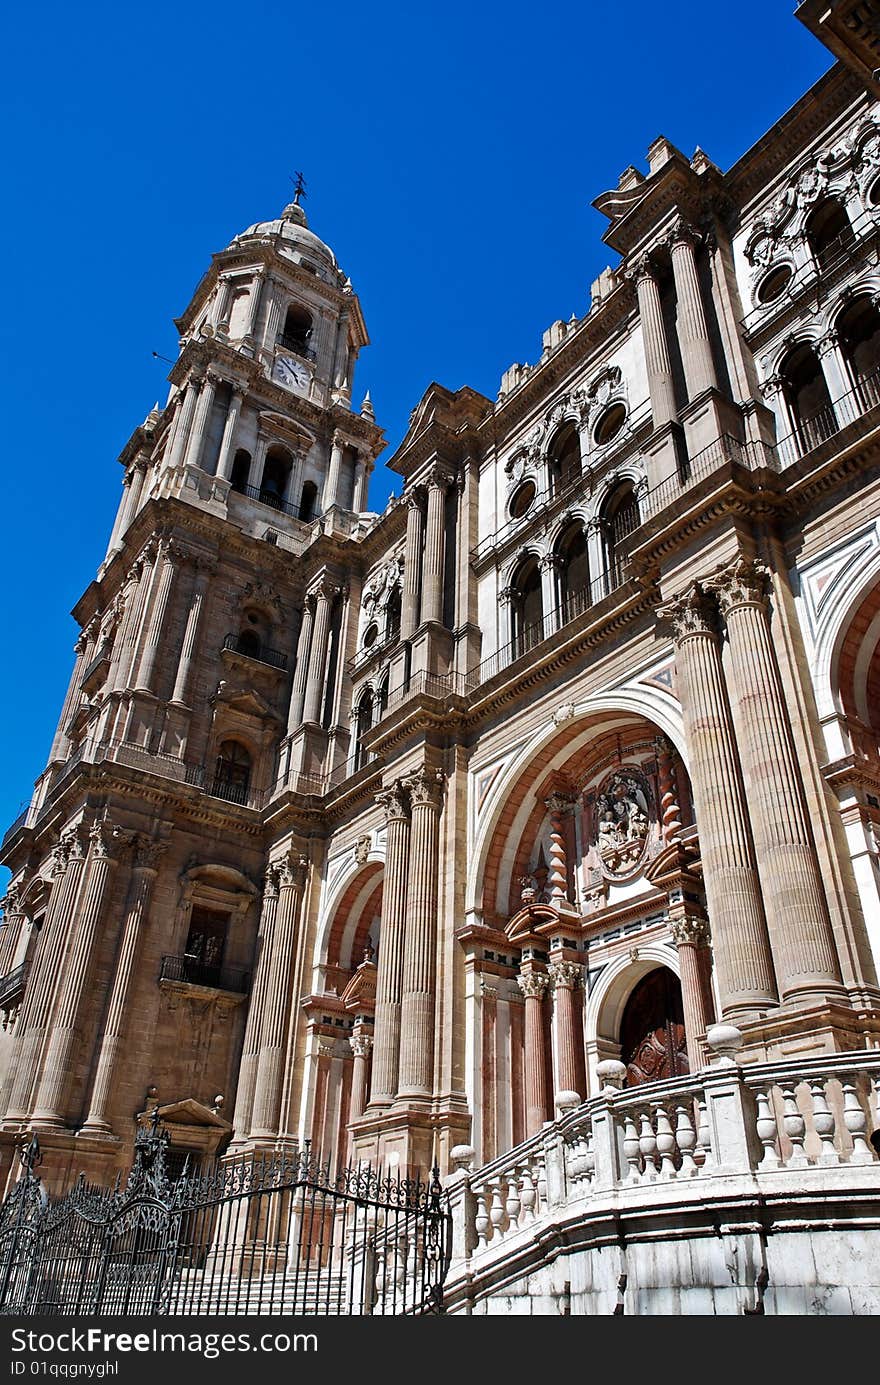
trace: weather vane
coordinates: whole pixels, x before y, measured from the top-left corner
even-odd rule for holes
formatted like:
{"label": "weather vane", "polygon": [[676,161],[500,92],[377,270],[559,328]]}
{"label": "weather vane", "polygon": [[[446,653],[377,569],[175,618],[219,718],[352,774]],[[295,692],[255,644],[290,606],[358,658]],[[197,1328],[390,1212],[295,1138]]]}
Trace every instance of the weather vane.
{"label": "weather vane", "polygon": [[300,205],[300,198],[306,196],[306,187],[302,172],[297,171],[290,180],[294,185],[294,205]]}

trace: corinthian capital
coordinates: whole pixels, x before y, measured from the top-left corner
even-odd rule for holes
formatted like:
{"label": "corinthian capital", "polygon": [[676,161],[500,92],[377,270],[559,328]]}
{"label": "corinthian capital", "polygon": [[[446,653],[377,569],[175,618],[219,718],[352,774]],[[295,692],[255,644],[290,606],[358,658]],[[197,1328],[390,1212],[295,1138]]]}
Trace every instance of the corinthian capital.
{"label": "corinthian capital", "polygon": [[733,563],[712,576],[705,584],[706,590],[716,594],[722,611],[725,615],[738,607],[749,605],[764,606],[766,601],[768,570],[764,564],[758,561],[741,557]]}
{"label": "corinthian capital", "polygon": [[555,989],[565,988],[570,989],[575,988],[581,976],[581,967],[576,963],[569,961],[555,961],[549,965],[549,976]]}
{"label": "corinthian capital", "polygon": [[168,843],[144,836],[138,835],[134,843],[134,865],[136,869],[144,870],[157,871],[161,858],[168,849]]}
{"label": "corinthian capital", "polygon": [[352,1034],[349,1039],[350,1046],[355,1057],[367,1059],[372,1049],[374,1041],[372,1036],[364,1034]]}
{"label": "corinthian capital", "polygon": [[121,849],[132,841],[132,834],[127,832],[107,818],[103,818],[95,823],[91,828],[89,834],[91,852],[94,857],[106,859],[113,861],[117,860]]}
{"label": "corinthian capital", "polygon": [[446,776],[442,769],[431,769],[425,766],[421,768],[407,778],[406,782],[411,802],[413,806],[429,805],[435,807],[440,807]]}
{"label": "corinthian capital", "polygon": [[386,823],[396,820],[407,820],[409,816],[409,808],[410,804],[408,788],[403,779],[397,779],[374,796],[376,803],[384,810]]}
{"label": "corinthian capital", "polygon": [[659,622],[671,628],[674,642],[678,645],[686,636],[714,634],[716,629],[715,612],[714,604],[701,584],[695,582],[682,593],[657,609],[656,615]]}
{"label": "corinthian capital", "polygon": [[637,286],[643,280],[652,280],[656,278],[656,270],[649,253],[644,252],[632,260],[624,273],[624,278]]}
{"label": "corinthian capital", "polygon": [[425,483],[429,489],[439,489],[446,491],[454,481],[454,474],[447,468],[440,464],[435,464],[426,475],[425,479]]}
{"label": "corinthian capital", "polygon": [[524,997],[542,999],[549,985],[549,976],[544,973],[530,972],[528,973],[520,973],[517,977],[517,984]]}
{"label": "corinthian capital", "polygon": [[279,883],[281,887],[302,887],[306,881],[310,863],[307,856],[291,852],[278,864]]}
{"label": "corinthian capital", "polygon": [[668,240],[671,248],[682,245],[697,246],[702,238],[698,230],[683,218],[679,218],[669,233]]}
{"label": "corinthian capital", "polygon": [[687,916],[670,921],[670,931],[673,940],[677,946],[687,945],[698,946],[705,946],[709,944],[711,936],[709,923],[707,919],[700,917]]}

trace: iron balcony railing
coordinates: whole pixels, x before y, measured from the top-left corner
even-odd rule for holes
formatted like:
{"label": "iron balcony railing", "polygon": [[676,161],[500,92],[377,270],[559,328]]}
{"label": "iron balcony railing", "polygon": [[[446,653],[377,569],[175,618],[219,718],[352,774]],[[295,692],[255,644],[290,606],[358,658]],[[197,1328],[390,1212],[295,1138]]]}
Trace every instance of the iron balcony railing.
{"label": "iron balcony railing", "polygon": [[316,360],[316,351],[299,336],[281,333],[277,339],[277,345],[293,352],[302,358],[311,361]]}
{"label": "iron balcony railing", "polygon": [[784,468],[799,460],[863,415],[880,404],[880,369],[861,377],[850,390],[809,417],[797,419],[793,431],[777,441],[775,450],[780,466]]}
{"label": "iron balcony railing", "polygon": [[247,805],[250,801],[249,787],[221,776],[215,776],[212,782],[210,790],[211,795],[236,804]]}
{"label": "iron balcony railing", "polygon": [[249,973],[241,969],[209,964],[190,954],[163,956],[161,961],[160,980],[210,987],[238,994],[246,994],[249,988],[250,980]]}
{"label": "iron balcony railing", "polygon": [[29,961],[24,961],[0,979],[0,1009],[8,1009],[23,995],[25,982],[30,966]]}
{"label": "iron balcony railing", "polygon": [[29,804],[18,816],[12,824],[7,829],[0,843],[0,850],[2,850],[20,828],[26,823],[30,810]]}
{"label": "iron balcony railing", "polygon": [[[261,488],[248,485],[232,486],[233,493],[239,494],[256,501],[272,509],[300,521],[300,507],[285,502],[273,492]],[[310,523],[319,516],[315,513],[307,520],[302,520],[303,523]]]}
{"label": "iron balcony railing", "polygon": [[228,633],[224,639],[222,648],[261,663],[283,670],[287,668],[287,656],[279,651],[258,645],[255,649],[250,643],[234,633]]}

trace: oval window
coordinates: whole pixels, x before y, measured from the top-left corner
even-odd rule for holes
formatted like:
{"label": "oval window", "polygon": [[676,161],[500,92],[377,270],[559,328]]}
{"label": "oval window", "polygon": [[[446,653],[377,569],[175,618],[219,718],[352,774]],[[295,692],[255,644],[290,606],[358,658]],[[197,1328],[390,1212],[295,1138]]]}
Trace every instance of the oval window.
{"label": "oval window", "polygon": [[526,481],[516,490],[509,503],[509,513],[511,518],[516,519],[520,518],[526,514],[531,506],[536,494],[536,485],[532,479]]}
{"label": "oval window", "polygon": [[757,293],[758,301],[763,304],[772,302],[779,298],[789,283],[793,275],[792,267],[786,264],[777,267],[769,272],[760,283]]}
{"label": "oval window", "polygon": [[378,634],[378,625],[374,622],[367,627],[364,633],[363,640],[363,648],[370,648],[376,641]]}
{"label": "oval window", "polygon": [[621,402],[611,406],[599,419],[594,430],[594,440],[597,445],[603,445],[609,442],[618,435],[622,428],[626,419],[626,408]]}
{"label": "oval window", "polygon": [[880,205],[880,178],[876,178],[868,190],[867,198],[868,204],[873,207]]}

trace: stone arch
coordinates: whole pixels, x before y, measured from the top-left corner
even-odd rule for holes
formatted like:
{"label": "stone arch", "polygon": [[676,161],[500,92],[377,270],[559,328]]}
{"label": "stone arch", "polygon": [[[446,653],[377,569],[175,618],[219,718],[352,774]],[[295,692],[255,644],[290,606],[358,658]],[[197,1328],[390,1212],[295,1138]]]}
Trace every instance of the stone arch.
{"label": "stone arch", "polygon": [[619,1040],[621,1020],[628,1000],[638,982],[659,966],[667,967],[680,982],[681,978],[677,953],[674,948],[659,942],[651,942],[638,946],[636,957],[621,956],[608,963],[600,973],[584,1007],[584,1039],[586,1051],[590,1091],[597,1091],[596,1065],[605,1058],[619,1058]]}
{"label": "stone arch", "polygon": [[377,846],[374,839],[368,849],[363,862],[358,862],[353,853],[349,864],[325,890],[319,914],[312,962],[314,970],[333,965],[342,965],[345,958],[349,960],[355,943],[355,935],[364,911],[383,882],[385,861],[384,850]]}
{"label": "stone arch", "polygon": [[826,718],[843,709],[839,700],[840,660],[844,644],[859,610],[880,582],[880,545],[876,540],[876,530],[872,529],[863,536],[868,541],[873,541],[873,547],[854,573],[848,563],[835,576],[832,587],[828,594],[826,609],[821,613],[814,639],[814,684],[819,718]]}

